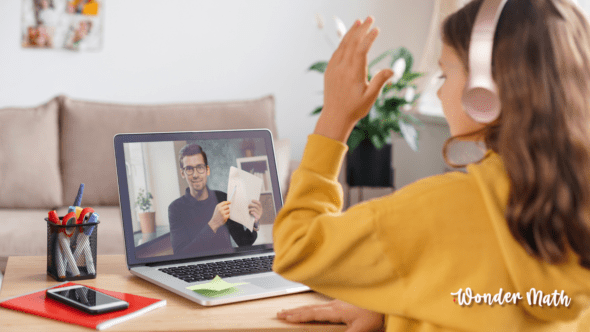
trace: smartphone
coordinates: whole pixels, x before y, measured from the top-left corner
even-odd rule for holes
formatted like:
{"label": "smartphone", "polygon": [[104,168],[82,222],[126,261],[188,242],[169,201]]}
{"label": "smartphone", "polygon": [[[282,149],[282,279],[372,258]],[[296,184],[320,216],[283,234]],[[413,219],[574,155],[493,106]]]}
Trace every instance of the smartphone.
{"label": "smartphone", "polygon": [[46,291],[46,296],[62,303],[91,314],[100,314],[114,311],[127,309],[129,307],[129,303],[87,287],[82,285],[76,285],[50,289]]}

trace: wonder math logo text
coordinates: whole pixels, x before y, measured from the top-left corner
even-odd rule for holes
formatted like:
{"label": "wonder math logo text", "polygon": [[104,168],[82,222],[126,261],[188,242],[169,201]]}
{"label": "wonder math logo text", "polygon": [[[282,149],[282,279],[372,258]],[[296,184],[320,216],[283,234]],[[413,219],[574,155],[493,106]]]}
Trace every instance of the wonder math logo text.
{"label": "wonder math logo text", "polygon": [[[452,296],[457,297],[458,304],[462,306],[468,306],[473,303],[478,304],[486,304],[491,306],[494,304],[504,305],[505,304],[517,304],[519,300],[523,299],[522,295],[518,292],[514,293],[508,292],[504,293],[502,288],[495,294],[488,293],[480,294],[478,293],[474,294],[470,288],[466,288],[464,292],[462,288],[457,291],[459,292],[451,293]],[[550,307],[557,307],[562,306],[569,307],[571,300],[563,291],[559,292],[556,290],[552,293],[545,294],[540,290],[536,290],[535,288],[531,288],[526,294],[526,298],[529,306],[537,306],[541,307],[545,306]]]}

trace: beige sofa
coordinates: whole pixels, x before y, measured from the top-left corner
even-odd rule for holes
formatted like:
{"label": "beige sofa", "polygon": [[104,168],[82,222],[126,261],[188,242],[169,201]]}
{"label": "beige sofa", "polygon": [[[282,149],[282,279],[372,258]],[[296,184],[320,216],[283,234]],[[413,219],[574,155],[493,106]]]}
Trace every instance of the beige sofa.
{"label": "beige sofa", "polygon": [[258,128],[269,128],[273,135],[282,190],[285,194],[290,171],[297,162],[290,161],[289,140],[279,138],[275,121],[274,98],[270,95],[258,99],[226,102],[196,103],[156,105],[131,105],[74,100],[64,96],[59,96],[40,106],[32,108],[0,108],[0,225],[0,262],[10,256],[33,255],[46,255],[46,241],[47,227],[44,219],[50,209],[57,209],[58,215],[63,216],[69,205],[73,205],[80,182],[85,184],[82,206],[92,207],[101,216],[98,228],[98,254],[124,254],[124,246],[113,147],[113,136],[118,133],[133,132],[152,132]]}

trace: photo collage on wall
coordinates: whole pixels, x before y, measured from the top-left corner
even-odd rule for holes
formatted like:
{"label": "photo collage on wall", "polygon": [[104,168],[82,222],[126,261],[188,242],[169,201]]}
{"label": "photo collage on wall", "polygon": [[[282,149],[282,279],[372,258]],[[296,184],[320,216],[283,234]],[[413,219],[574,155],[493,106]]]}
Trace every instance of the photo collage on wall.
{"label": "photo collage on wall", "polygon": [[102,32],[103,0],[22,0],[22,36],[21,40],[23,48],[62,49],[74,51],[99,51],[102,45]]}

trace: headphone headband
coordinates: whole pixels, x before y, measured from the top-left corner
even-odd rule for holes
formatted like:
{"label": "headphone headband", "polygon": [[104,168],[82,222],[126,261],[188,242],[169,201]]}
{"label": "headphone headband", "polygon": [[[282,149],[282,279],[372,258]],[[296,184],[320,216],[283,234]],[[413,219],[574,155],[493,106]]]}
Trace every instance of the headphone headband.
{"label": "headphone headband", "polygon": [[478,12],[473,29],[469,49],[469,77],[464,91],[462,97],[462,103],[465,110],[471,118],[480,123],[488,123],[493,121],[499,117],[501,106],[497,91],[497,87],[492,77],[491,65],[492,59],[493,41],[498,20],[504,6],[508,0],[484,0]]}

